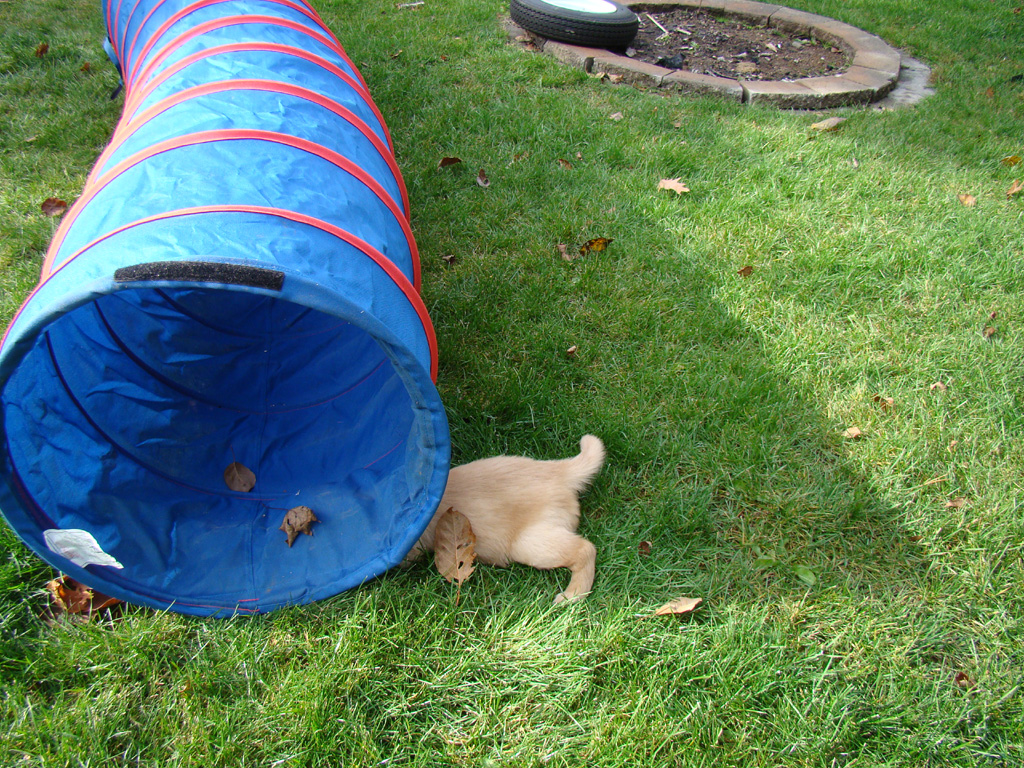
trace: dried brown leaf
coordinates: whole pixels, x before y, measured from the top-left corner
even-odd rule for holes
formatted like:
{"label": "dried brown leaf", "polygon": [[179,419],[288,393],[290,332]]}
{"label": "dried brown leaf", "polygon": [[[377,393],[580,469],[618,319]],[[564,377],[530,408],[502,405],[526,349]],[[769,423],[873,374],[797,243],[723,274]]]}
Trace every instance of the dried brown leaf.
{"label": "dried brown leaf", "polygon": [[995,94],[994,88],[990,86],[986,89],[984,93],[987,98],[992,98],[996,95]]}
{"label": "dried brown leaf", "polygon": [[752,265],[746,265],[737,270],[737,274],[742,277],[749,277],[752,273],[754,269]]}
{"label": "dried brown leaf", "polygon": [[476,183],[481,187],[486,188],[490,186],[490,181],[487,176],[484,169],[480,168],[476,179]]}
{"label": "dried brown leaf", "polygon": [[573,167],[571,162],[567,160],[562,158],[558,158],[557,161],[560,166],[564,169],[569,170]]}
{"label": "dried brown leaf", "polygon": [[578,349],[578,345],[571,345],[566,351],[566,356],[573,357],[577,353]]}
{"label": "dried brown leaf", "polygon": [[975,687],[975,683],[968,675],[961,671],[957,671],[953,677],[953,682],[956,687],[965,690],[969,690]]}
{"label": "dried brown leaf", "polygon": [[691,613],[703,602],[703,598],[680,597],[665,604],[657,609],[654,613],[655,616],[668,615],[682,615]]}
{"label": "dried brown leaf", "polygon": [[256,482],[256,476],[250,469],[241,463],[236,461],[228,465],[223,474],[226,485],[233,491],[240,492],[248,492],[252,490]]}
{"label": "dried brown leaf", "polygon": [[435,565],[442,576],[450,583],[454,580],[459,586],[471,576],[475,569],[475,548],[476,538],[468,518],[453,508],[449,508],[440,517],[435,527],[434,537]]}
{"label": "dried brown leaf", "polygon": [[855,426],[851,426],[843,432],[843,437],[848,439],[855,440],[860,438],[864,435],[861,429]]}
{"label": "dried brown leaf", "polygon": [[441,257],[442,259],[447,265],[452,266],[457,262],[457,257],[453,254],[449,254]]}
{"label": "dried brown leaf", "polygon": [[615,112],[610,115],[609,119],[613,121],[621,121],[624,117],[623,113],[619,112]]}
{"label": "dried brown leaf", "polygon": [[88,62],[86,62],[81,66],[80,71],[84,73],[89,73],[91,70],[91,64]]}
{"label": "dried brown leaf", "polygon": [[52,197],[46,199],[41,205],[41,209],[44,215],[51,217],[61,217],[66,211],[68,206],[65,201],[57,198]]}
{"label": "dried brown leaf", "polygon": [[297,506],[288,510],[279,529],[286,533],[288,547],[291,547],[300,532],[313,536],[312,525],[319,521],[312,509],[306,506]]}
{"label": "dried brown leaf", "polygon": [[38,45],[35,49],[34,54],[37,58],[41,58],[47,54],[49,50],[49,46],[47,42],[43,42]]}
{"label": "dried brown leaf", "polygon": [[461,158],[457,157],[442,157],[438,164],[438,169],[442,169],[454,165],[458,164],[462,162]]}
{"label": "dried brown leaf", "polygon": [[986,326],[983,330],[983,334],[984,338],[989,339],[996,335],[997,331],[993,326]]}
{"label": "dried brown leaf", "polygon": [[1008,199],[1024,191],[1024,186],[1019,179],[1015,179],[1006,194]]}
{"label": "dried brown leaf", "polygon": [[661,179],[658,184],[658,190],[664,190],[673,191],[679,194],[690,192],[690,189],[677,178],[671,179]]}
{"label": "dried brown leaf", "polygon": [[930,385],[929,388],[932,391],[947,391],[947,385],[941,381],[937,381]]}
{"label": "dried brown leaf", "polygon": [[815,130],[822,132],[829,132],[837,130],[846,120],[846,118],[837,117],[833,117],[813,124],[810,127]]}
{"label": "dried brown leaf", "polygon": [[887,411],[894,406],[894,398],[882,396],[881,394],[872,394],[872,400],[879,405],[879,406],[883,411]]}
{"label": "dried brown leaf", "polygon": [[973,207],[976,205],[977,201],[976,197],[970,194],[966,193],[961,193],[957,195],[960,202],[966,207]]}
{"label": "dried brown leaf", "polygon": [[123,601],[96,591],[68,576],[64,575],[47,583],[46,588],[50,598],[49,606],[42,616],[46,621],[53,622],[66,615],[86,621],[101,611],[119,608]]}
{"label": "dried brown leaf", "polygon": [[644,540],[639,543],[638,547],[638,551],[641,556],[650,556],[652,549],[652,541]]}
{"label": "dried brown leaf", "polygon": [[949,500],[945,503],[944,507],[948,509],[960,509],[964,507],[967,503],[967,499],[964,497],[956,497],[955,499]]}

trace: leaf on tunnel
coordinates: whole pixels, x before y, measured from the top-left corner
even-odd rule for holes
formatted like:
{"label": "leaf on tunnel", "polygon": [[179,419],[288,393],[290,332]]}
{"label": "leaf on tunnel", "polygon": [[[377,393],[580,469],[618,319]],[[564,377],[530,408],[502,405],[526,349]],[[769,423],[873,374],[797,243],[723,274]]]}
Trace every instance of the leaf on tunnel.
{"label": "leaf on tunnel", "polygon": [[230,490],[238,492],[248,492],[252,490],[256,482],[256,476],[250,469],[241,463],[236,461],[228,465],[224,472],[224,479],[226,484]]}

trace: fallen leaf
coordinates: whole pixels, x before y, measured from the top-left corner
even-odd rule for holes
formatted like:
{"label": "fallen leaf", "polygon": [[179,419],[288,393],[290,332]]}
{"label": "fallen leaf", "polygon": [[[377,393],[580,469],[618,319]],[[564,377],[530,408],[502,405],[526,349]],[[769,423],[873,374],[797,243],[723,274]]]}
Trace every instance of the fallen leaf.
{"label": "fallen leaf", "polygon": [[67,614],[81,620],[88,620],[101,611],[112,609],[123,604],[123,601],[96,591],[65,575],[47,582],[46,588],[50,596],[50,603],[43,617],[49,622],[55,621]]}
{"label": "fallen leaf", "polygon": [[960,193],[957,197],[963,205],[967,207],[971,207],[975,206],[977,201],[975,196],[965,193]]}
{"label": "fallen leaf", "polygon": [[872,400],[879,405],[882,410],[885,411],[889,410],[894,404],[894,398],[890,397],[885,397],[879,394],[872,395]]}
{"label": "fallen leaf", "polygon": [[691,613],[703,602],[702,598],[698,598],[680,597],[665,604],[657,609],[654,613],[655,616],[668,615],[682,615]]}
{"label": "fallen leaf", "polygon": [[953,499],[946,502],[945,503],[944,507],[948,509],[960,509],[964,507],[967,503],[967,499],[964,497],[957,497]]}
{"label": "fallen leaf", "polygon": [[742,277],[749,277],[752,273],[754,269],[752,265],[746,265],[737,270],[737,274]]}
{"label": "fallen leaf", "polygon": [[998,310],[994,310],[989,314],[988,318],[990,321],[994,321],[997,318],[998,314]]}
{"label": "fallen leaf", "polygon": [[44,42],[39,44],[36,48],[34,53],[37,58],[41,58],[46,55],[49,49],[48,43]]}
{"label": "fallen leaf", "polygon": [[462,162],[461,158],[457,157],[442,157],[438,164],[438,169],[442,169]]}
{"label": "fallen leaf", "polygon": [[624,76],[617,73],[607,74],[608,81],[613,84],[617,84],[623,82]]}
{"label": "fallen leaf", "polygon": [[863,434],[862,430],[855,426],[851,426],[843,432],[843,437],[853,440],[861,438]]}
{"label": "fallen leaf", "polygon": [[837,117],[833,117],[822,121],[815,123],[810,126],[811,128],[820,132],[829,132],[837,130],[839,126],[846,122],[847,118]]}
{"label": "fallen leaf", "polygon": [[792,569],[793,574],[808,586],[814,586],[817,581],[816,575],[812,569],[807,566],[801,565],[795,565]]}
{"label": "fallen leaf", "polygon": [[680,120],[673,121],[672,125],[673,125],[674,128],[678,129],[682,127],[683,122],[680,118]]}
{"label": "fallen leaf", "polygon": [[556,246],[564,261],[573,261],[576,257],[575,255],[569,252],[567,244],[560,243]]}
{"label": "fallen leaf", "polygon": [[251,470],[241,463],[236,461],[230,464],[224,471],[223,475],[226,484],[230,490],[238,492],[248,492],[252,490],[256,482],[256,476]]}
{"label": "fallen leaf", "polygon": [[459,586],[471,576],[475,568],[475,548],[476,538],[468,518],[453,508],[449,508],[439,519],[435,527],[434,535],[435,565],[442,576],[450,583],[454,580]]}
{"label": "fallen leaf", "polygon": [[478,173],[476,180],[477,184],[481,187],[486,188],[490,186],[490,182],[483,168],[481,168]]}
{"label": "fallen leaf", "polygon": [[959,441],[953,438],[948,445],[946,449],[950,452],[953,452],[959,443]]}
{"label": "fallen leaf", "polygon": [[91,64],[88,62],[86,62],[81,66],[80,71],[84,73],[87,73],[91,71]]}
{"label": "fallen leaf", "polygon": [[60,199],[51,197],[46,199],[41,205],[41,210],[46,216],[53,217],[61,217],[66,211],[68,206],[66,202]]}
{"label": "fallen leaf", "polygon": [[613,121],[621,121],[625,116],[620,112],[616,112],[609,115],[609,119]]}
{"label": "fallen leaf", "polygon": [[575,156],[577,160],[582,161],[583,157],[582,152],[578,151]]}
{"label": "fallen leaf", "polygon": [[640,542],[638,547],[638,551],[641,556],[650,556],[652,549],[652,542],[645,540]]}
{"label": "fallen leaf", "polygon": [[1015,179],[1006,194],[1008,199],[1018,194],[1022,191],[1024,191],[1024,183],[1023,185],[1019,179]]}
{"label": "fallen leaf", "polygon": [[930,385],[929,388],[932,391],[947,391],[947,385],[941,381],[937,381]]}
{"label": "fallen leaf", "polygon": [[986,326],[983,330],[983,334],[984,338],[989,339],[996,335],[997,331],[994,327],[990,326]]}
{"label": "fallen leaf", "polygon": [[859,168],[859,162],[857,158],[853,157],[850,162],[851,162],[851,166],[855,169]]}
{"label": "fallen leaf", "polygon": [[994,87],[989,86],[984,93],[984,95],[988,98],[993,98],[995,95]]}
{"label": "fallen leaf", "polygon": [[957,671],[953,677],[953,683],[959,688],[966,690],[974,688],[976,683],[967,675],[961,671]]}
{"label": "fallen leaf", "polygon": [[1010,167],[1018,165],[1022,160],[1021,156],[1017,155],[1013,155],[1002,158],[1001,162],[1005,165]]}
{"label": "fallen leaf", "polygon": [[679,194],[691,192],[687,186],[683,184],[679,178],[674,178],[672,179],[661,179],[658,184],[658,190],[664,190],[673,191]]}
{"label": "fallen leaf", "polygon": [[572,165],[569,161],[559,157],[557,161],[561,167],[565,169],[572,169]]}
{"label": "fallen leaf", "polygon": [[566,351],[566,355],[571,357],[575,355],[578,349],[578,345],[571,345]]}
{"label": "fallen leaf", "polygon": [[403,49],[400,49],[390,55],[391,60],[392,59],[396,59],[403,53]]}
{"label": "fallen leaf", "polygon": [[457,257],[453,254],[449,254],[441,257],[444,262],[450,266],[454,265],[457,261]]}
{"label": "fallen leaf", "polygon": [[279,529],[286,533],[288,546],[291,547],[300,532],[311,536],[313,535],[311,528],[313,523],[320,522],[314,513],[308,506],[297,506],[288,510]]}
{"label": "fallen leaf", "polygon": [[597,237],[586,241],[580,249],[580,257],[586,256],[589,253],[601,252],[605,250],[610,243],[614,241],[612,238]]}

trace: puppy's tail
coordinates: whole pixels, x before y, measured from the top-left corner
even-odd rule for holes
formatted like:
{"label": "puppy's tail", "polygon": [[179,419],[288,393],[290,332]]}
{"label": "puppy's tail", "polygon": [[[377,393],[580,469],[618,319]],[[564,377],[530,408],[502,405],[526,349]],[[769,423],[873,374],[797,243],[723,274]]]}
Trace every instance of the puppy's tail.
{"label": "puppy's tail", "polygon": [[567,481],[577,492],[581,492],[602,467],[605,459],[605,448],[603,443],[597,436],[587,434],[583,436],[580,442],[580,453],[575,457],[564,460],[567,471]]}

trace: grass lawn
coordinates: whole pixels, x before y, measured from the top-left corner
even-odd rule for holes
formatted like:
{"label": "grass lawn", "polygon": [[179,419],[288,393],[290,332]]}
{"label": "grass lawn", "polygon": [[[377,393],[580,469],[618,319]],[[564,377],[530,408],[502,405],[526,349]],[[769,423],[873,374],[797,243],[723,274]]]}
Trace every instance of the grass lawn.
{"label": "grass lawn", "polygon": [[[394,137],[423,261],[423,292],[440,340],[440,390],[448,410],[456,463],[506,451],[550,459],[571,454],[586,431],[605,439],[610,461],[584,499],[581,532],[599,548],[596,591],[580,604],[551,606],[568,573],[480,567],[458,596],[426,563],[320,603],[253,618],[202,620],[132,608],[118,624],[48,628],[38,619],[51,571],[0,525],[0,764],[14,766],[736,766],[740,767],[1017,766],[1024,764],[1024,263],[1024,195],[1005,195],[1024,169],[1001,161],[1024,152],[1024,15],[1017,0],[796,0],[789,4],[870,30],[932,66],[937,94],[913,108],[800,113],[648,92],[597,80],[510,45],[498,21],[508,5],[498,0],[433,0],[405,9],[392,0],[313,0],[364,75]],[[120,113],[116,74],[101,52],[102,21],[96,0],[0,0],[0,314],[6,324],[34,283],[55,222],[39,212],[44,198],[75,199]],[[649,617],[657,606],[682,594],[705,599],[691,617]],[[568,262],[557,251],[599,236],[615,239],[606,251]],[[839,130],[819,135],[809,125],[833,114],[849,118]],[[664,178],[681,178],[690,193],[657,191]],[[462,165],[437,170],[443,156],[460,156]],[[486,190],[474,183],[480,167],[492,181]]]}

